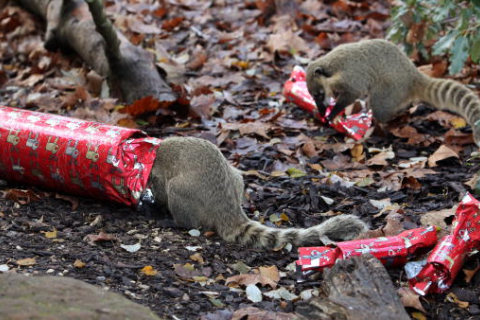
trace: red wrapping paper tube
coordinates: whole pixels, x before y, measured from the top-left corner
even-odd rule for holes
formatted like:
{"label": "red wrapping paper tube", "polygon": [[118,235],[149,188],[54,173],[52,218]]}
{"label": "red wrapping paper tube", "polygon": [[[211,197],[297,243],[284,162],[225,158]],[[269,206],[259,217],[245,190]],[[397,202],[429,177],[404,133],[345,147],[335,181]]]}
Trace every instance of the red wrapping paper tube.
{"label": "red wrapping paper tube", "polygon": [[452,229],[451,234],[443,238],[431,252],[423,266],[417,262],[410,263],[405,266],[410,286],[414,291],[421,295],[425,295],[428,293],[441,293],[447,290],[450,286],[463,265],[467,256],[474,250],[480,248],[480,202],[467,192],[456,211],[455,219],[452,225]]}
{"label": "red wrapping paper tube", "polygon": [[[329,114],[335,104],[335,101],[330,101],[330,105],[327,107],[326,114],[323,115],[319,113],[314,100],[308,91],[306,81],[306,72],[300,67],[295,65],[290,77],[284,85],[283,93],[287,100],[297,105],[312,114],[317,119],[323,123],[327,122],[326,118]],[[344,112],[341,113],[336,117],[334,122],[328,124],[342,134],[343,133],[356,140],[360,140],[371,126],[372,122],[372,115],[370,110],[366,113],[361,113],[355,114],[345,117],[340,117]]]}
{"label": "red wrapping paper tube", "polygon": [[148,180],[161,140],[147,136],[142,131],[54,115],[7,107],[0,107],[0,178],[68,193],[113,201],[129,205],[139,205],[142,199],[152,200],[151,193],[147,187]]}
{"label": "red wrapping paper tube", "polygon": [[313,247],[299,247],[299,259],[296,264],[301,266],[302,271],[315,270],[321,270],[326,267],[331,268],[337,260],[346,259],[353,256],[359,256],[365,253],[369,253],[376,257],[386,266],[401,266],[405,264],[408,258],[435,245],[437,241],[435,226],[419,228],[404,231],[396,236],[365,239],[341,242],[336,243],[335,246]]}

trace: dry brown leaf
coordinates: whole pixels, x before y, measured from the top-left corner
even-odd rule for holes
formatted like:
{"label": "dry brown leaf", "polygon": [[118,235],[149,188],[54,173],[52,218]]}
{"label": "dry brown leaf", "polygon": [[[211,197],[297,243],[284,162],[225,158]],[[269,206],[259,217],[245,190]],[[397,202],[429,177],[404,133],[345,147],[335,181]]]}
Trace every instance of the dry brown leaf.
{"label": "dry brown leaf", "polygon": [[84,268],[86,265],[87,264],[79,259],[76,259],[74,263],[73,264],[74,267],[77,268]]}
{"label": "dry brown leaf", "polygon": [[94,235],[90,234],[86,236],[85,235],[84,241],[85,239],[88,243],[93,245],[95,242],[104,241],[113,241],[117,240],[116,236],[112,234],[108,234],[102,231],[97,235]]}
{"label": "dry brown leaf", "polygon": [[272,125],[266,123],[260,122],[250,122],[248,123],[231,123],[223,124],[223,130],[231,131],[235,131],[238,130],[240,134],[241,135],[256,134],[263,137],[267,139],[271,138],[267,135],[267,131],[271,129]]}
{"label": "dry brown leaf", "polygon": [[428,162],[429,167],[433,167],[437,166],[437,162],[451,157],[459,158],[458,154],[450,148],[445,145],[442,145],[429,157]]}
{"label": "dry brown leaf", "polygon": [[78,198],[70,196],[68,196],[60,194],[56,193],[58,194],[55,194],[55,198],[57,199],[61,199],[66,201],[70,203],[71,205],[71,210],[74,211],[78,208],[79,204],[79,202]]}
{"label": "dry brown leaf", "polygon": [[196,252],[198,253],[196,253],[190,256],[190,259],[194,261],[201,263],[199,264],[204,264],[204,260],[201,254],[201,253]]}
{"label": "dry brown leaf", "polygon": [[464,309],[469,307],[469,302],[459,300],[457,296],[452,292],[451,292],[447,294],[446,300],[454,303],[459,307]]}
{"label": "dry brown leaf", "polygon": [[316,151],[314,143],[312,141],[308,141],[302,145],[301,149],[304,154],[309,158],[310,158],[314,157],[318,155],[318,152]]}
{"label": "dry brown leaf", "polygon": [[389,151],[382,151],[371,158],[367,160],[366,164],[368,165],[366,166],[387,166],[388,164],[387,158],[388,159],[392,159],[391,154],[393,152]]}
{"label": "dry brown leaf", "polygon": [[480,271],[480,265],[473,269],[472,270],[466,269],[462,269],[462,270],[465,274],[465,281],[466,283],[470,283],[472,279],[478,271],[479,269]]}
{"label": "dry brown leaf", "polygon": [[428,136],[425,134],[419,134],[417,130],[413,127],[412,127],[408,125],[400,128],[392,128],[391,133],[396,136],[402,138],[408,138],[407,144],[420,144],[425,142],[428,140]]}
{"label": "dry brown leaf", "polygon": [[277,287],[277,283],[268,277],[261,274],[253,274],[249,273],[251,274],[243,274],[232,276],[227,278],[225,284],[234,283],[238,283],[236,284],[247,286],[252,284],[253,285],[257,285],[255,284],[260,283],[264,286],[268,285],[274,289]]}
{"label": "dry brown leaf", "polygon": [[24,258],[26,259],[21,259],[16,261],[17,264],[23,266],[31,266],[36,264],[36,259],[34,258]]}
{"label": "dry brown leaf", "polygon": [[403,305],[406,307],[411,307],[416,309],[424,313],[426,313],[426,311],[423,307],[420,300],[420,296],[407,287],[401,287],[403,288],[399,288],[397,292]]}
{"label": "dry brown leaf", "polygon": [[415,177],[409,176],[408,177],[404,177],[402,181],[402,188],[409,188],[411,189],[416,190],[420,189],[422,185],[421,184]]}
{"label": "dry brown leaf", "polygon": [[147,276],[153,276],[157,275],[158,272],[152,266],[148,265],[144,267],[139,271],[143,274]]}
{"label": "dry brown leaf", "polygon": [[273,266],[263,267],[259,267],[259,270],[260,274],[268,278],[277,283],[280,279],[280,276],[278,268],[276,266],[272,265]]}
{"label": "dry brown leaf", "polygon": [[428,212],[423,214],[422,215],[420,219],[421,224],[426,226],[429,225],[433,225],[442,228],[442,229],[447,227],[447,224],[445,223],[445,219],[451,217],[455,216],[456,207],[454,207],[450,209],[445,209],[441,210]]}

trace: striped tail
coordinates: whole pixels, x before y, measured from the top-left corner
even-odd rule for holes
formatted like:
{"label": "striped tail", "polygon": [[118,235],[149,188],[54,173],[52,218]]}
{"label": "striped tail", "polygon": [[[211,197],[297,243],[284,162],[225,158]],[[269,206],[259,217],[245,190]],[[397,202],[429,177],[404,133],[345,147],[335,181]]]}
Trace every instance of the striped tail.
{"label": "striped tail", "polygon": [[251,247],[270,249],[278,248],[288,243],[297,246],[322,245],[321,239],[325,237],[334,241],[341,241],[354,239],[360,234],[368,230],[367,226],[362,220],[355,216],[351,215],[340,215],[329,219],[319,225],[308,228],[275,228],[266,226],[256,221],[250,220],[240,226],[233,232],[221,236],[228,242],[232,242]]}
{"label": "striped tail", "polygon": [[456,81],[443,79],[433,79],[429,78],[426,86],[426,90],[419,91],[419,95],[420,100],[431,104],[440,109],[447,110],[463,116],[472,128],[474,140],[477,145],[480,146],[480,100],[476,94],[464,85]]}

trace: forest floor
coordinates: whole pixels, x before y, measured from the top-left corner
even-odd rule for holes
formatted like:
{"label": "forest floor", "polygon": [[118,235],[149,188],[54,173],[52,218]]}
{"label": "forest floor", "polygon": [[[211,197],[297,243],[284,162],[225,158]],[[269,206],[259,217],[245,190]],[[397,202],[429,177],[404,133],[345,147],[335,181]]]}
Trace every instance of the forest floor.
{"label": "forest floor", "polygon": [[[284,100],[282,86],[295,65],[305,66],[313,58],[327,52],[337,44],[371,38],[383,38],[388,24],[389,6],[383,2],[368,1],[361,5],[346,1],[306,1],[296,7],[275,9],[261,1],[190,1],[170,0],[164,6],[147,1],[107,1],[109,16],[131,41],[155,52],[159,66],[166,71],[177,92],[186,91],[186,100],[153,112],[121,113],[98,77],[73,54],[64,52],[48,53],[42,45],[44,22],[15,6],[7,6],[0,15],[0,104],[80,118],[138,127],[157,137],[176,135],[202,137],[215,143],[234,166],[246,172],[244,209],[250,217],[268,225],[306,227],[320,223],[330,216],[346,213],[358,215],[377,233],[390,234],[432,223],[440,226],[443,233],[448,233],[455,208],[466,190],[470,191],[480,163],[471,153],[477,150],[468,127],[458,128],[459,117],[420,105],[399,118],[383,132],[376,129],[358,143],[313,120],[310,115]],[[168,318],[240,319],[247,313],[254,319],[293,319],[296,303],[324,293],[318,291],[321,275],[301,281],[293,263],[298,257],[295,249],[286,248],[276,251],[257,250],[226,243],[208,230],[193,231],[177,228],[169,217],[153,212],[145,213],[115,204],[81,198],[0,179],[0,265],[12,272],[68,276],[118,292]],[[479,264],[476,255],[471,257],[448,293],[428,296],[406,304],[411,317],[418,319],[480,319],[480,274],[474,274]],[[244,285],[225,281],[232,276],[245,273],[247,278],[259,272],[273,279],[277,286],[256,284],[263,294],[262,301],[254,303],[247,298]],[[395,288],[408,287],[405,275],[401,269],[389,269]],[[139,251],[129,252],[120,245],[141,244]],[[283,287],[288,293],[279,298],[272,291]],[[102,231],[104,240],[87,241]],[[389,219],[397,219],[401,224],[388,224]]]}

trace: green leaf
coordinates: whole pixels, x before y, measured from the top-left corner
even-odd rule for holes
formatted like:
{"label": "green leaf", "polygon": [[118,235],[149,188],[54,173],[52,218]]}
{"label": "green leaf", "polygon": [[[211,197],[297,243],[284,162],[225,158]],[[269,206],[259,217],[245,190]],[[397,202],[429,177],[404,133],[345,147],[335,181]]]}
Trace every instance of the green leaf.
{"label": "green leaf", "polygon": [[449,51],[450,48],[455,39],[459,34],[459,30],[451,30],[451,31],[437,41],[433,47],[433,55],[441,55],[448,51]]}
{"label": "green leaf", "polygon": [[449,73],[453,74],[457,73],[461,71],[467,58],[469,54],[468,38],[463,36],[459,36],[454,42],[450,51],[451,51]]}
{"label": "green leaf", "polygon": [[471,39],[471,43],[470,54],[471,58],[474,63],[478,63],[480,59],[480,32],[475,38]]}
{"label": "green leaf", "polygon": [[476,7],[480,8],[480,0],[471,0],[471,1],[474,5]]}
{"label": "green leaf", "polygon": [[294,167],[287,169],[287,173],[290,177],[295,178],[306,176],[306,173],[296,168],[292,168]]}

